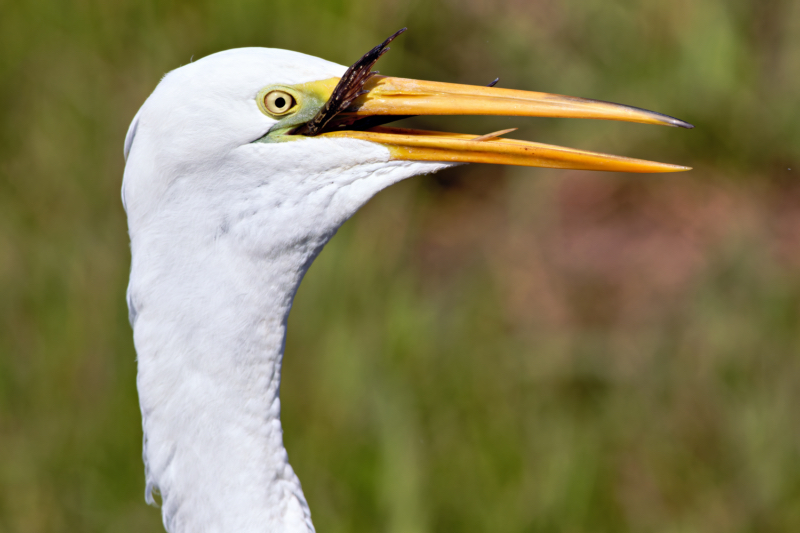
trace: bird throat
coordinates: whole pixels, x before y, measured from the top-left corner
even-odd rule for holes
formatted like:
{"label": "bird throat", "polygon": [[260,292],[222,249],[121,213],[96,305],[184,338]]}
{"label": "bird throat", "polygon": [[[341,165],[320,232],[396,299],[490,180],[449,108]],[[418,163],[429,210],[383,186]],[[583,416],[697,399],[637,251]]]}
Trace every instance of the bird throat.
{"label": "bird throat", "polygon": [[[294,247],[278,255],[235,254],[229,249],[212,250],[204,254],[188,252],[198,247],[166,236],[145,241],[132,236],[132,269],[129,293],[138,363],[138,387],[143,418],[147,497],[152,502],[152,492],[160,494],[165,527],[171,533],[206,531],[233,532],[314,532],[309,512],[298,478],[289,464],[282,437],[279,391],[287,318],[297,286],[324,241]],[[228,246],[224,237],[218,240],[220,248]]]}

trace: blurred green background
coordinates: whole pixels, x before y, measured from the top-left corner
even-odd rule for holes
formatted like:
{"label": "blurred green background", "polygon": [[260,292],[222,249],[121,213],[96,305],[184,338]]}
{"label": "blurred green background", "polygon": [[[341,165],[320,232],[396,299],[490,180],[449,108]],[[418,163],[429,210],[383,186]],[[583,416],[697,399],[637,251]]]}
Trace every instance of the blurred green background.
{"label": "blurred green background", "polygon": [[481,85],[499,76],[501,86],[617,101],[678,116],[698,126],[693,131],[596,121],[444,117],[409,122],[417,127],[478,133],[519,126],[514,137],[690,165],[690,174],[648,176],[473,166],[407,181],[383,192],[344,226],[307,274],[291,316],[282,394],[286,444],[320,532],[800,532],[800,18],[797,0],[321,0],[137,1],[129,0],[1,0],[0,5],[0,532],[161,532],[160,511],[145,505],[134,353],[124,300],[129,260],[125,219],[119,198],[124,134],[133,115],[165,72],[210,53],[239,46],[287,47],[348,65],[402,25],[410,27],[378,65],[384,74]]}

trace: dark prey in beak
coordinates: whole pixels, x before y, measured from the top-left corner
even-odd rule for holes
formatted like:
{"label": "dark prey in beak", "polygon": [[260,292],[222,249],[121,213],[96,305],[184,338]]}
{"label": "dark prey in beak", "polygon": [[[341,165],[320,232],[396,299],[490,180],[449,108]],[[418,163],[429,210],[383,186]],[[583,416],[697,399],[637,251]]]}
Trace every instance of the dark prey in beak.
{"label": "dark prey in beak", "polygon": [[348,69],[338,83],[329,99],[313,119],[298,128],[293,134],[297,135],[314,136],[322,132],[327,124],[337,115],[350,106],[356,98],[368,92],[363,89],[364,84],[379,72],[370,71],[379,58],[389,50],[388,46],[394,39],[407,30],[407,28],[402,28],[389,37],[385,41],[368,52]]}

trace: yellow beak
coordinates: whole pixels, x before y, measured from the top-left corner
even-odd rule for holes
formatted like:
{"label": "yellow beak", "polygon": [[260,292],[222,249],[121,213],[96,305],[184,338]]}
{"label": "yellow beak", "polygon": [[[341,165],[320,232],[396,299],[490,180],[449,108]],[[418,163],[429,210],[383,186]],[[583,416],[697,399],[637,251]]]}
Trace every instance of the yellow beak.
{"label": "yellow beak", "polygon": [[386,145],[395,160],[412,160],[504,164],[541,167],[650,173],[685,171],[691,168],[523,141],[498,138],[509,130],[480,136],[383,127],[375,127],[363,130],[357,128],[360,119],[382,115],[489,115],[584,118],[604,119],[692,128],[690,124],[662,114],[618,104],[552,94],[505,89],[375,76],[364,85],[365,92],[340,117],[356,129],[342,129],[321,134],[326,137],[344,137],[361,139]]}

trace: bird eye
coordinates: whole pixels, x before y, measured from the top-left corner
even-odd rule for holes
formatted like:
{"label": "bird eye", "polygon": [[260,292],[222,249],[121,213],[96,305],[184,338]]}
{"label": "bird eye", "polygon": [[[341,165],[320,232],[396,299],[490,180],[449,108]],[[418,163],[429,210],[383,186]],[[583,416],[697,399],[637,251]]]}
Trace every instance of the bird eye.
{"label": "bird eye", "polygon": [[267,110],[274,115],[283,115],[290,111],[295,105],[295,100],[293,96],[284,91],[279,90],[275,90],[270,92],[265,96],[264,103]]}

